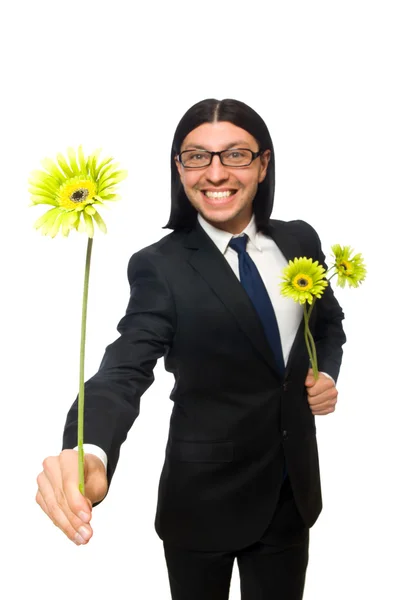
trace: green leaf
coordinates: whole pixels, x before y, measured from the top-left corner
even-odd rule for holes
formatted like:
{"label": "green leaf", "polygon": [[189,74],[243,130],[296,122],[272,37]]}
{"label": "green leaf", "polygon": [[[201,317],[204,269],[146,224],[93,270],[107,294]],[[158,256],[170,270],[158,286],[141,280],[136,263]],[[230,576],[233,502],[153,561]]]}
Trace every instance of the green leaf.
{"label": "green leaf", "polygon": [[57,159],[58,163],[65,174],[66,177],[73,177],[74,174],[72,170],[66,160],[64,156],[60,153],[57,154]]}
{"label": "green leaf", "polygon": [[99,228],[102,232],[106,234],[107,232],[107,228],[105,223],[101,216],[100,216],[98,212],[97,211],[93,217]]}
{"label": "green leaf", "polygon": [[94,233],[94,229],[92,217],[89,215],[84,211],[83,214],[86,227],[86,231],[88,235],[88,237],[93,238]]}

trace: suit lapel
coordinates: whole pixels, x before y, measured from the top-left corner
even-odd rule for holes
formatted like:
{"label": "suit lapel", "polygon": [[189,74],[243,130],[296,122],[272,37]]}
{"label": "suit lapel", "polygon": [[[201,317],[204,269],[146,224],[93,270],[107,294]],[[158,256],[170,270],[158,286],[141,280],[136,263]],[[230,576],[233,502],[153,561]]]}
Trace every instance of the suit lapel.
{"label": "suit lapel", "polygon": [[[289,233],[285,231],[286,227],[282,227],[282,223],[278,226],[276,221],[271,220],[268,225],[265,233],[270,236],[277,245],[287,261],[293,260],[296,257],[300,257],[304,255],[304,252],[297,238]],[[288,361],[286,367],[285,376],[287,377],[294,355],[296,352],[304,347],[304,320],[302,316],[302,319],[298,329],[290,351]]]}
{"label": "suit lapel", "polygon": [[209,285],[225,306],[233,315],[241,329],[249,338],[262,357],[275,372],[280,377],[274,357],[265,335],[262,324],[247,294],[225,258],[210,238],[197,222],[195,228],[186,235],[185,242],[186,247],[195,250],[188,259],[191,265]]}
{"label": "suit lapel", "polygon": [[[272,350],[265,336],[261,322],[244,289],[225,258],[197,221],[195,227],[186,234],[184,241],[185,247],[193,250],[188,259],[191,265],[209,285],[225,306],[233,315],[242,331],[246,334],[262,357],[278,376],[280,376],[274,358]],[[283,222],[271,220],[268,225],[266,232],[275,242],[287,261],[303,255],[303,251],[298,239],[287,231]],[[303,317],[291,348],[284,377],[287,377],[294,354],[304,348],[304,324]]]}

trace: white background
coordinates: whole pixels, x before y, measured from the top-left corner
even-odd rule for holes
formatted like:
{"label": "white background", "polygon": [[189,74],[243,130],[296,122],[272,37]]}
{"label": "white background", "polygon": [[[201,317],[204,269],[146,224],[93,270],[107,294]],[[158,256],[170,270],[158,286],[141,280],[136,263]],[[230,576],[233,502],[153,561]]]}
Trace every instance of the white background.
{"label": "white background", "polygon": [[[86,547],[76,547],[55,528],[35,503],[36,479],[45,456],[59,453],[65,415],[77,392],[80,309],[86,238],[74,232],[68,240],[44,238],[31,227],[46,207],[28,208],[27,176],[42,160],[81,142],[87,153],[99,146],[129,170],[129,177],[120,187],[123,200],[104,213],[109,235],[95,235],[88,315],[86,378],[96,371],[106,345],[117,337],[116,326],[128,303],[127,263],[131,254],[170,232],[162,229],[170,212],[169,156],[172,138],[179,119],[192,104],[205,98],[237,98],[251,105],[267,122],[275,147],[277,179],[274,218],[307,220],[318,230],[327,254],[332,243],[348,244],[364,254],[369,274],[360,290],[335,290],[345,312],[346,343],[336,413],[317,420],[325,509],[312,531],[305,600],[367,598],[395,599],[395,566],[396,506],[393,492],[396,469],[395,299],[391,290],[395,284],[396,120],[395,64],[396,46],[392,2],[282,2],[196,2],[138,3],[117,1],[13,1],[1,10],[1,239],[1,504],[2,526],[1,596],[10,600],[26,597],[64,600],[72,597],[158,599],[170,599],[162,545],[153,528],[158,484],[172,403],[168,398],[173,382],[160,360],[155,370],[156,381],[143,397],[140,414],[124,447],[107,500],[93,512],[94,537]],[[234,569],[230,600],[240,599],[238,572]]]}

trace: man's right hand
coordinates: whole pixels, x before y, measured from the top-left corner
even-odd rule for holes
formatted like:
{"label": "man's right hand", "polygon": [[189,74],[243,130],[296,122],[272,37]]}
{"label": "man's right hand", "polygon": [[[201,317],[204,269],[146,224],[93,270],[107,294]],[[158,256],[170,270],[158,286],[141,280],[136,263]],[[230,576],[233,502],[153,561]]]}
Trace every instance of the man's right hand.
{"label": "man's right hand", "polygon": [[43,471],[37,476],[38,490],[36,496],[36,501],[56,526],[60,528],[68,538],[78,545],[86,544],[92,536],[93,532],[90,524],[92,513],[92,504],[101,501],[107,493],[108,485],[105,467],[101,460],[93,454],[85,454],[85,497],[79,492],[78,461],[78,453],[74,450],[63,450],[59,456],[47,457],[43,462]]}

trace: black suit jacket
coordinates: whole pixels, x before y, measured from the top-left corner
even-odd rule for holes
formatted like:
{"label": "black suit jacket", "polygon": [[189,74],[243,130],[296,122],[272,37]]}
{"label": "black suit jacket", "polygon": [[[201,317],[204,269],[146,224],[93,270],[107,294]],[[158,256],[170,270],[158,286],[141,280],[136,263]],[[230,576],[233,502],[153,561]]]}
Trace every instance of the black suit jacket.
{"label": "black suit jacket", "polygon": [[[261,536],[273,514],[282,482],[285,462],[299,511],[309,527],[315,522],[322,508],[315,421],[308,404],[305,384],[309,363],[301,324],[292,347],[284,378],[280,375],[260,321],[245,291],[222,254],[198,223],[189,232],[174,232],[131,256],[128,271],[131,293],[126,314],[118,326],[120,337],[107,348],[99,370],[86,384],[85,407],[85,442],[99,445],[107,454],[109,484],[116,467],[121,445],[139,412],[140,398],[153,381],[153,370],[157,360],[163,355],[166,370],[174,374],[175,384],[170,396],[174,403],[160,484],[155,526],[160,537],[169,543],[199,550],[232,550],[251,544]],[[344,314],[328,286],[321,300],[317,301],[311,317],[311,330],[316,341],[319,368],[337,379],[345,340],[341,322]],[[325,263],[318,236],[312,227],[303,221],[286,222],[270,220],[268,232],[288,260],[303,255]],[[77,408],[76,401],[67,416],[63,448],[76,446]]]}

